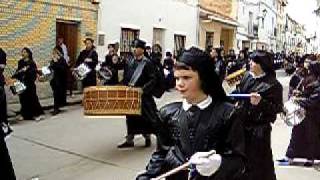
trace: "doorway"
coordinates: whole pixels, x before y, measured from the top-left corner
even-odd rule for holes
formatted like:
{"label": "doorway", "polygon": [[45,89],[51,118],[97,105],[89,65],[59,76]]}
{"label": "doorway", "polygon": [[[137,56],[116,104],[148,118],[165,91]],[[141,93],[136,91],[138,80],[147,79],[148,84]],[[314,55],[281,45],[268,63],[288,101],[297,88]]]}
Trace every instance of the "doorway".
{"label": "doorway", "polygon": [[70,21],[57,21],[56,24],[56,40],[60,37],[64,38],[64,42],[67,47],[69,59],[71,67],[75,64],[77,56],[78,38],[78,22]]}

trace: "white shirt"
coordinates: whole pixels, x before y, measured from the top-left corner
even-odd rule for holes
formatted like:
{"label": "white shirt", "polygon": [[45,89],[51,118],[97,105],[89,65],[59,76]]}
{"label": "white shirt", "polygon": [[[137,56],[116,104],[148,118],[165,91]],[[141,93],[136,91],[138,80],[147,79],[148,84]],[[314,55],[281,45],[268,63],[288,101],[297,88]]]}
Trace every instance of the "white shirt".
{"label": "white shirt", "polygon": [[263,77],[267,74],[263,73],[257,76],[253,73],[251,71],[250,73],[254,79],[258,79]]}
{"label": "white shirt", "polygon": [[67,48],[65,44],[63,43],[59,46],[62,48],[64,56],[64,58],[68,64],[69,61],[69,58]]}
{"label": "white shirt", "polygon": [[[212,102],[212,98],[209,94],[206,99],[202,101],[195,105],[198,106],[200,110],[202,110],[208,107]],[[185,98],[182,103],[182,106],[185,111],[189,110],[192,106],[193,104],[188,103]]]}

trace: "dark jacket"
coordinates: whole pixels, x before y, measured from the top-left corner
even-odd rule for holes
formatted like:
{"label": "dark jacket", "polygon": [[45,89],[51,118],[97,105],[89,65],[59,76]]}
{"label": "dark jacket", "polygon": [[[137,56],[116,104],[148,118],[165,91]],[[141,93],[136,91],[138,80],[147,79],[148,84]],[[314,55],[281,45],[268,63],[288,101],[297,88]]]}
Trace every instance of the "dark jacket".
{"label": "dark jacket", "polygon": [[62,57],[56,62],[53,61],[53,59],[50,63],[49,70],[50,68],[53,72],[53,77],[50,82],[51,87],[52,87],[54,99],[54,108],[56,109],[64,105],[66,105],[66,99],[67,79],[67,74],[68,66],[64,58]]}
{"label": "dark jacket", "polygon": [[[174,103],[164,106],[160,111],[160,121],[157,126],[159,131],[157,132],[158,144],[157,150],[153,153],[145,172],[141,174],[137,177],[137,180],[148,180],[164,173],[185,163],[194,153],[215,150],[222,156],[222,163],[218,171],[210,177],[203,177],[198,174],[197,173],[193,179],[199,180],[203,179],[218,180],[231,180],[239,178],[241,176],[244,169],[244,140],[243,131],[240,120],[232,115],[233,106],[224,102],[214,102],[206,108],[201,110],[198,121],[198,125],[193,129],[189,129],[189,123],[192,122],[192,116],[182,108],[182,103]],[[187,179],[188,171],[182,171],[177,174],[169,177],[168,180],[179,179]]]}
{"label": "dark jacket", "polygon": [[[141,108],[142,112],[141,116],[127,116],[128,134],[146,134],[154,132],[153,124],[157,121],[157,108],[154,100],[152,94],[152,92],[156,84],[157,78],[155,72],[155,68],[152,62],[148,59],[145,56],[141,61],[145,61],[145,65],[140,76],[134,86],[135,87],[141,87],[143,92],[142,97],[142,106]],[[132,58],[127,61],[125,66],[124,73],[124,85],[128,85],[140,61],[134,60],[136,59]]]}
{"label": "dark jacket", "polygon": [[[97,84],[96,79],[96,72],[95,68],[98,63],[98,55],[94,48],[90,50],[86,50],[86,49],[81,51],[76,62],[76,66],[77,68],[80,64],[85,63],[91,70],[86,77],[82,80],[83,86],[83,88],[90,86],[94,86]],[[84,62],[86,58],[91,58],[92,60],[92,62]]]}
{"label": "dark jacket", "polygon": [[246,155],[248,158],[248,166],[247,177],[243,180],[254,180],[258,179],[265,180],[275,180],[276,178],[274,170],[274,166],[271,147],[271,124],[276,120],[277,114],[282,111],[283,104],[282,99],[283,90],[281,84],[276,79],[275,75],[270,74],[260,78],[253,78],[250,73],[246,73],[244,77],[238,86],[235,92],[238,93],[244,94],[256,92],[260,94],[262,98],[259,104],[255,106],[250,103],[250,99],[243,99],[239,101],[237,113],[242,120],[245,132],[246,144]]}

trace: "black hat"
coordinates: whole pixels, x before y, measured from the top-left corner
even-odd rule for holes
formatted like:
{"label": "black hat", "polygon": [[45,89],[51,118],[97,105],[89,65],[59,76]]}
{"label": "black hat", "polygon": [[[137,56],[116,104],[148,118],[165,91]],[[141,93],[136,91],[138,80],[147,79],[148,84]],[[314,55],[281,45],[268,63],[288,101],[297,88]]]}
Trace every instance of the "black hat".
{"label": "black hat", "polygon": [[146,42],[142,40],[138,39],[135,39],[132,44],[134,46],[132,47],[139,48],[145,49],[146,47]]}
{"label": "black hat", "polygon": [[222,82],[220,81],[219,77],[215,71],[215,65],[213,61],[211,60],[209,55],[200,49],[196,47],[191,47],[191,48],[183,51],[182,55],[178,58],[178,62],[176,66],[179,66],[179,63],[182,63],[188,66],[193,70],[198,72],[200,80],[201,80],[201,87],[203,91],[207,94],[211,95],[215,100],[226,100],[226,95],[224,90],[222,86]]}
{"label": "black hat", "polygon": [[90,37],[86,37],[84,41],[83,40],[84,43],[88,40],[92,42],[93,43],[94,43],[94,39]]}
{"label": "black hat", "polygon": [[273,59],[272,55],[266,52],[267,51],[260,50],[258,50],[250,54],[250,59],[256,63],[260,65],[263,71],[268,74],[269,73],[274,73],[273,63]]}

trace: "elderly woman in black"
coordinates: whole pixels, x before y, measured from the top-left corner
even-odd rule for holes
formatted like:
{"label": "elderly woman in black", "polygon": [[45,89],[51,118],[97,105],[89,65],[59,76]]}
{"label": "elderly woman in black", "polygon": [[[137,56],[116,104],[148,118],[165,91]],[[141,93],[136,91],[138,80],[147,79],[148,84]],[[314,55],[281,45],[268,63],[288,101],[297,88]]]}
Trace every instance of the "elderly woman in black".
{"label": "elderly woman in black", "polygon": [[37,68],[36,64],[33,59],[32,53],[30,49],[25,47],[26,48],[23,48],[21,52],[22,56],[22,59],[18,61],[18,67],[15,73],[12,77],[22,82],[26,86],[26,90],[22,92],[19,96],[21,107],[21,114],[24,120],[30,120],[32,119],[37,120],[37,121],[42,119],[44,113],[40,104],[39,101],[36,90],[36,86],[35,82],[37,78]]}
{"label": "elderly woman in black", "polygon": [[250,63],[250,72],[246,73],[234,93],[246,94],[250,94],[250,98],[246,99],[240,99],[238,102],[238,112],[244,126],[246,151],[246,155],[248,159],[246,176],[243,180],[276,180],[271,144],[271,132],[272,128],[271,125],[276,120],[277,114],[282,111],[283,102],[282,101],[282,96],[283,90],[281,84],[277,81],[275,72],[273,69],[273,59],[266,51],[257,51],[250,55],[251,60]]}

